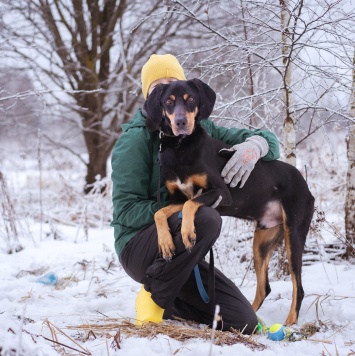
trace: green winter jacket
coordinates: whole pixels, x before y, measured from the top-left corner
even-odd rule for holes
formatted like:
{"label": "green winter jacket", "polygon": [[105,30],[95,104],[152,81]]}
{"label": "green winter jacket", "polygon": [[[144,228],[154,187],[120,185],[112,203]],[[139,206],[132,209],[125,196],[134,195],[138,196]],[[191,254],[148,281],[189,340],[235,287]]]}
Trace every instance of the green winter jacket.
{"label": "green winter jacket", "polygon": [[[145,125],[145,119],[140,108],[132,120],[127,124],[122,125],[123,132],[113,148],[112,157],[112,178],[113,188],[112,192],[113,210],[113,219],[111,224],[114,228],[115,248],[118,256],[127,243],[139,230],[148,225],[154,223],[154,213],[158,210],[157,197],[158,178],[160,173],[158,159],[159,139],[157,135],[151,145],[151,135]],[[202,120],[201,124],[211,136],[230,145],[242,143],[250,136],[259,135],[265,138],[269,145],[269,152],[262,159],[267,161],[279,159],[279,146],[276,137],[270,131],[258,130],[252,131],[247,129],[227,128],[215,125],[211,120]],[[160,183],[161,208],[169,204],[168,192],[161,178]]]}

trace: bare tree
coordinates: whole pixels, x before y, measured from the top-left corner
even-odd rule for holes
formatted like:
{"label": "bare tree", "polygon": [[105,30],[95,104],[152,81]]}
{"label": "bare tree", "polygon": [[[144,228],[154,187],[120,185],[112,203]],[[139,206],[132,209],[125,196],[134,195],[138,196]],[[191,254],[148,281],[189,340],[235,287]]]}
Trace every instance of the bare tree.
{"label": "bare tree", "polygon": [[347,176],[347,189],[346,193],[345,216],[345,224],[346,240],[348,241],[346,254],[348,258],[354,254],[355,244],[355,53],[354,51],[353,63],[354,67],[352,73],[352,91],[350,109],[350,113],[354,121],[349,121],[348,129],[347,146],[348,169]]}
{"label": "bare tree", "polygon": [[[3,69],[3,73],[0,73],[0,115],[1,119],[0,124],[0,140],[2,144],[7,144],[17,138],[24,143],[29,143],[34,137],[31,133],[36,134],[38,129],[40,126],[40,118],[37,110],[39,102],[38,98],[33,93],[33,84],[29,76],[24,73],[19,73],[15,71],[8,71]],[[28,94],[32,92],[32,96]]]}
{"label": "bare tree", "polygon": [[[283,68],[283,76],[282,80],[283,84],[282,93],[283,91],[284,116],[283,126],[284,134],[284,142],[285,158],[287,162],[293,165],[296,165],[296,137],[294,120],[292,114],[294,109],[292,88],[293,86],[293,77],[292,79],[293,71],[292,50],[293,48],[292,43],[294,39],[296,23],[296,19],[292,24],[291,10],[291,1],[287,0],[280,0],[281,12],[280,10],[281,32],[281,48]],[[302,1],[297,4],[299,6],[298,13],[300,13],[303,3]]]}
{"label": "bare tree", "polygon": [[[141,99],[138,80],[142,64],[154,53],[167,46],[170,40],[187,30],[190,19],[186,18],[173,19],[175,13],[170,10],[170,1],[153,0],[149,1],[100,0],[6,0],[3,4],[3,31],[6,41],[7,53],[13,60],[12,64],[18,68],[30,70],[42,88],[51,89],[53,96],[61,106],[60,111],[67,107],[65,119],[79,126],[83,134],[88,155],[88,160],[83,162],[87,165],[86,191],[90,190],[90,186],[98,176],[106,177],[106,164],[113,145],[119,135],[122,123],[127,122]],[[57,107],[55,115],[62,115]],[[47,135],[48,139],[53,142],[51,135]],[[63,99],[63,93],[68,94]],[[164,15],[158,16],[163,11]]]}
{"label": "bare tree", "polygon": [[[276,2],[267,0],[260,2],[236,0],[205,2],[206,10],[201,16],[188,1],[177,0],[181,15],[194,18],[205,38],[205,46],[185,51],[192,69],[200,73],[201,77],[218,84],[219,101],[216,108],[218,117],[231,125],[242,124],[250,127],[250,119],[253,118],[254,126],[267,128],[284,137],[283,146],[286,160],[296,163],[296,147],[321,128],[331,127],[336,123],[345,123],[349,118],[347,106],[347,99],[350,94],[351,82],[349,74],[352,67],[352,61],[349,57],[349,50],[353,44],[354,35],[352,29],[355,23],[355,11],[349,5],[347,0],[339,0],[331,3],[321,0],[307,2],[291,0]],[[249,91],[252,77],[253,90]]]}

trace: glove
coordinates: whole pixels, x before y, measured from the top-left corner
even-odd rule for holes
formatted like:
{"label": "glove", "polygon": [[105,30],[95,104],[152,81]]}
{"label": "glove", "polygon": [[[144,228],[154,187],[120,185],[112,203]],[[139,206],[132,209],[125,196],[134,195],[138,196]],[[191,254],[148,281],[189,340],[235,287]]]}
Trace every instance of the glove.
{"label": "glove", "polygon": [[267,141],[263,137],[255,135],[249,138],[244,142],[240,144],[236,144],[229,149],[223,149],[219,151],[230,151],[228,152],[236,151],[233,155],[229,160],[223,169],[221,175],[223,177],[226,184],[230,183],[230,187],[235,187],[241,181],[240,188],[243,187],[254,167],[256,163],[259,159],[267,154],[269,150],[269,146]]}

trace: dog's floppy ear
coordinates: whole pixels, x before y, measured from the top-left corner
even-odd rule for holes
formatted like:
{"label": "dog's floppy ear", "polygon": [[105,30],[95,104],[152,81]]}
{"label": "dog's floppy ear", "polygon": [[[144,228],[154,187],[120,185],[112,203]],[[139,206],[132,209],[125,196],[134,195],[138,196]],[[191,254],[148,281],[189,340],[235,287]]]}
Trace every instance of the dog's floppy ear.
{"label": "dog's floppy ear", "polygon": [[162,108],[160,100],[163,89],[163,85],[157,85],[148,97],[145,102],[143,106],[143,113],[146,117],[146,125],[148,129],[152,132],[158,130],[160,126],[162,119]]}
{"label": "dog's floppy ear", "polygon": [[216,94],[212,88],[208,85],[200,80],[196,78],[191,80],[191,81],[195,86],[198,90],[200,95],[201,100],[200,104],[199,113],[200,119],[207,119],[211,114],[213,110],[216,99]]}

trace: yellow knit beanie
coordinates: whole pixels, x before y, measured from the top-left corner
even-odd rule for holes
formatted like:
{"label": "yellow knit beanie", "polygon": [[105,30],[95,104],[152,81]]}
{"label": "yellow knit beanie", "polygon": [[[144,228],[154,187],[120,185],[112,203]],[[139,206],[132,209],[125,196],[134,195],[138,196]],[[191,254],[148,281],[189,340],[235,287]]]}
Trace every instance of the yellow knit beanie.
{"label": "yellow knit beanie", "polygon": [[150,85],[155,81],[162,78],[175,78],[178,80],[186,80],[183,69],[176,57],[170,54],[161,55],[153,54],[145,64],[142,68],[141,74],[142,88],[143,94],[145,99],[147,98]]}

